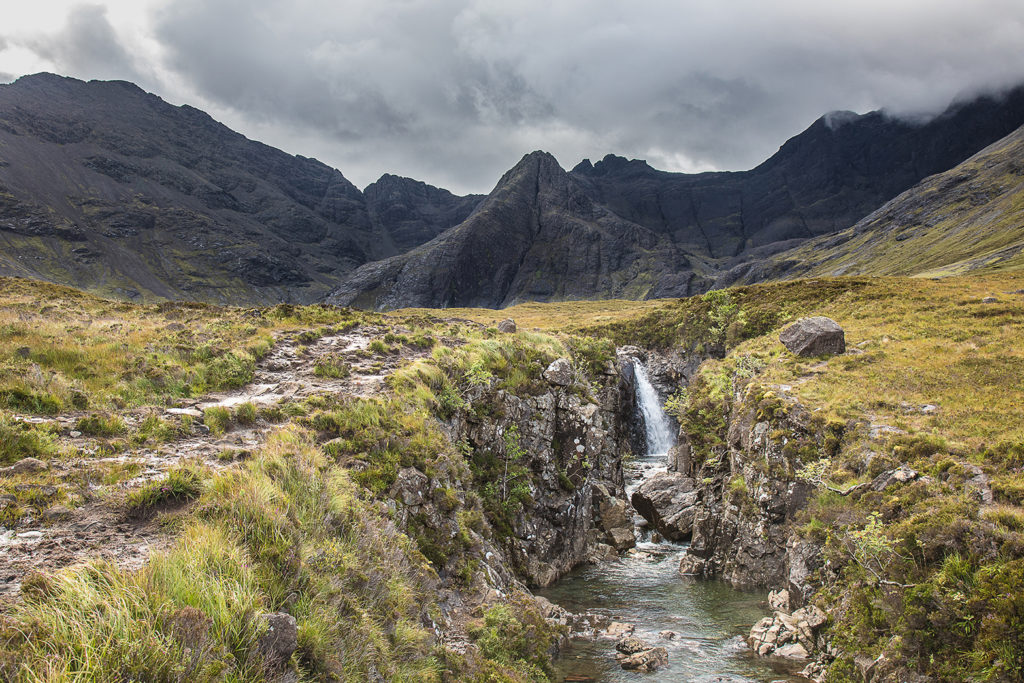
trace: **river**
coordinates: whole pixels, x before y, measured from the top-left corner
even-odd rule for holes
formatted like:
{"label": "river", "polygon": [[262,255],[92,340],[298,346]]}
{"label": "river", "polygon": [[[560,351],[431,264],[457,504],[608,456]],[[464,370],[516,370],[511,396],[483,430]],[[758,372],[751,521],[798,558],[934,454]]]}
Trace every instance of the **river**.
{"label": "river", "polygon": [[[669,667],[646,675],[622,670],[615,659],[615,639],[605,638],[574,640],[556,663],[557,680],[590,680],[602,682],[641,681],[652,683],[692,681],[723,682],[801,680],[753,655],[742,639],[753,624],[767,614],[766,592],[741,592],[720,581],[688,579],[678,575],[678,564],[686,545],[650,542],[641,527],[639,546],[618,561],[582,567],[539,594],[571,611],[605,614],[615,621],[636,624],[636,636],[655,646],[664,646],[669,654]],[[638,406],[644,418],[649,453],[631,464],[628,494],[645,479],[665,469],[666,453],[674,441],[670,424],[641,364],[635,363]],[[673,638],[661,634],[671,630]]]}

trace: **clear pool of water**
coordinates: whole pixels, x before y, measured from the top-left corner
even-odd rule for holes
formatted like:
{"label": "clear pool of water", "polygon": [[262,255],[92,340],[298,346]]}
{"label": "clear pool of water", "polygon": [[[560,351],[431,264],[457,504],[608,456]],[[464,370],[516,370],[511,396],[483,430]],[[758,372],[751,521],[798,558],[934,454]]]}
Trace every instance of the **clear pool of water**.
{"label": "clear pool of water", "polygon": [[[677,572],[679,560],[685,549],[678,545],[641,543],[637,556],[624,556],[620,561],[581,568],[539,594],[571,611],[601,613],[617,621],[636,624],[635,635],[653,645],[666,647],[669,654],[669,667],[646,675],[622,670],[615,659],[615,638],[574,639],[556,663],[557,681],[569,676],[588,676],[600,682],[643,681],[650,683],[692,681],[720,682],[803,680],[790,675],[793,669],[755,657],[742,640],[754,623],[767,614],[766,593],[737,591],[723,582],[683,578]],[[676,632],[676,637],[670,640],[658,634],[666,630]]]}

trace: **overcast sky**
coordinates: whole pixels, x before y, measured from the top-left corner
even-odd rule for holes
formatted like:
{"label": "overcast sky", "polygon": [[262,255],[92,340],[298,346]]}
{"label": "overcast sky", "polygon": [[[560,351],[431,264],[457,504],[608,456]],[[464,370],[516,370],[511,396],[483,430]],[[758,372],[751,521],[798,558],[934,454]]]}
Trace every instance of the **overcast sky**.
{"label": "overcast sky", "polygon": [[0,82],[44,70],[84,79],[128,79],[176,104],[191,103],[249,137],[334,165],[361,188],[386,171],[413,177],[460,192],[485,192],[527,151],[547,149],[566,167],[610,153],[646,159],[657,168],[680,171],[750,168],[771,155],[782,143],[827,111],[841,109],[925,113],[941,110],[952,98],[1024,82],[1024,3],[1020,0],[637,0],[109,0],[103,3],[62,0],[6,1],[0,31]]}

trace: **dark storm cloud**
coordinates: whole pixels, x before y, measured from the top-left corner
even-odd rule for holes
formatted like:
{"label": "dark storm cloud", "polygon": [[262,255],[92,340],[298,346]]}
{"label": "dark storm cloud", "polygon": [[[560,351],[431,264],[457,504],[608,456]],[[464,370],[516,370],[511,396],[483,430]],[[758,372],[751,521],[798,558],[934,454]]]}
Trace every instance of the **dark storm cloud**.
{"label": "dark storm cloud", "polygon": [[134,59],[123,46],[116,32],[108,21],[106,8],[97,4],[81,4],[73,7],[68,14],[64,27],[56,33],[33,37],[24,41],[24,45],[41,57],[55,64],[62,73],[84,74],[87,78],[106,79],[123,79],[145,84],[147,80],[136,66]]}
{"label": "dark storm cloud", "polygon": [[882,107],[908,114],[937,111],[962,91],[998,88],[1024,79],[1024,4],[1005,0],[829,3],[811,2],[680,2],[661,0],[627,4],[614,0],[524,0],[520,2],[427,0],[307,0],[299,4],[278,0],[181,1],[167,4],[159,16],[158,35],[168,52],[171,67],[193,83],[202,96],[280,132],[282,141],[292,137],[363,184],[386,170],[482,192],[523,153],[539,147],[553,151],[564,165],[609,152],[647,158],[656,166],[675,168],[746,168],[758,163],[820,115],[832,109],[867,110]]}
{"label": "dark storm cloud", "polygon": [[10,45],[27,46],[66,73],[85,78],[127,78],[172,100],[201,106],[243,133],[293,152],[320,157],[363,186],[385,171],[408,175],[463,191],[484,191],[524,153],[538,148],[553,152],[565,166],[610,152],[649,160],[654,166],[674,170],[751,168],[826,111],[883,108],[907,117],[934,114],[956,96],[998,89],[1024,80],[1024,4],[1018,0],[834,0],[649,0],[639,3],[606,0],[146,0],[154,4],[151,34],[141,41],[114,28],[99,4],[74,8],[62,30],[28,41],[5,34]]}

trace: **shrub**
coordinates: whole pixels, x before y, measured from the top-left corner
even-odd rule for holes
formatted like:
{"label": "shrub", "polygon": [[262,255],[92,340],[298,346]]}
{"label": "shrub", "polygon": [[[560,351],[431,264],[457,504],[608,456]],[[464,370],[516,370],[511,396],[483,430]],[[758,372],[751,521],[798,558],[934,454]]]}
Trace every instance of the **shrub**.
{"label": "shrub", "polygon": [[157,506],[171,502],[182,503],[197,498],[203,490],[203,481],[202,472],[195,466],[179,466],[169,471],[166,479],[155,481],[130,493],[127,499],[127,508],[130,513],[138,515],[150,512]]}
{"label": "shrub", "polygon": [[203,410],[203,423],[210,429],[211,433],[218,435],[225,433],[231,422],[231,412],[228,408],[220,406],[213,406]]}
{"label": "shrub", "polygon": [[86,435],[104,437],[110,437],[120,435],[126,433],[126,428],[124,423],[120,417],[116,415],[102,416],[104,415],[93,415],[81,418],[76,423],[76,429]]}

